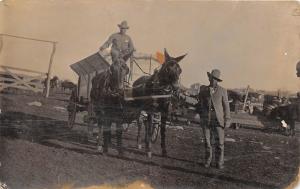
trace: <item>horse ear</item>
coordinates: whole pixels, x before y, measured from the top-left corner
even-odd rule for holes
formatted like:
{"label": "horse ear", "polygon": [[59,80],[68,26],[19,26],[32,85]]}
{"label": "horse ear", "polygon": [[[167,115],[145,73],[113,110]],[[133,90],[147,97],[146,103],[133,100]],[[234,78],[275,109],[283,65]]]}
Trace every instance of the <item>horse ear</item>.
{"label": "horse ear", "polygon": [[166,47],[164,50],[165,60],[170,60],[171,58],[166,49]]}
{"label": "horse ear", "polygon": [[184,54],[184,55],[174,58],[177,63],[181,61],[187,54]]}

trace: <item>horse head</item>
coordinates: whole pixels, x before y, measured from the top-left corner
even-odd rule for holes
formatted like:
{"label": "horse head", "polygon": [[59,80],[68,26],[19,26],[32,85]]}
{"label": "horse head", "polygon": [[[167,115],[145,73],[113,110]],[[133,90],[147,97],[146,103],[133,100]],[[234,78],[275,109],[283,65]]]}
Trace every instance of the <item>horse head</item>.
{"label": "horse head", "polygon": [[182,72],[182,70],[179,64],[179,63],[186,55],[187,54],[177,57],[171,57],[168,53],[166,49],[165,50],[164,52],[165,60],[161,68],[158,72],[157,74],[158,78],[158,80],[161,85],[168,86],[172,87],[174,89],[178,89],[179,87],[179,77]]}

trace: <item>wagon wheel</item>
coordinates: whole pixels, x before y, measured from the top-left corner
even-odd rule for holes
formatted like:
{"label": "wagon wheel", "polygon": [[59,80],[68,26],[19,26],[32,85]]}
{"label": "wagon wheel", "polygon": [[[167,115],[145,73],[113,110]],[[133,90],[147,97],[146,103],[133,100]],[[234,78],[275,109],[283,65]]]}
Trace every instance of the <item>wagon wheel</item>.
{"label": "wagon wheel", "polygon": [[151,142],[154,143],[155,143],[158,137],[158,135],[160,131],[160,124],[155,123],[155,125],[154,123],[152,128],[151,135]]}
{"label": "wagon wheel", "polygon": [[94,123],[97,123],[96,116],[94,112],[93,103],[91,102],[90,101],[87,107],[88,113],[88,125],[87,129],[89,137],[91,137],[93,134],[93,127]]}
{"label": "wagon wheel", "polygon": [[69,106],[68,110],[69,108],[68,115],[68,128],[72,129],[74,125],[76,116],[76,104],[74,102],[70,102]]}

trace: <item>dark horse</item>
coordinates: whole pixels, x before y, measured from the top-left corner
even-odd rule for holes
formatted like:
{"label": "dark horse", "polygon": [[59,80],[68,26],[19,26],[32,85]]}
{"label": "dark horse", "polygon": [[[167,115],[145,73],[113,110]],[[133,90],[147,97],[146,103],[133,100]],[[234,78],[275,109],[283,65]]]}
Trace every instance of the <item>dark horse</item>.
{"label": "dark horse", "polygon": [[288,127],[286,128],[285,129],[285,134],[288,135],[295,135],[295,122],[298,120],[300,120],[300,97],[298,97],[298,99],[294,102],[290,104],[284,105],[279,106],[273,109],[272,110],[270,114],[269,119],[281,121],[283,120],[287,123]]}
{"label": "dark horse", "polygon": [[[55,76],[51,79],[50,80],[50,88],[52,89],[57,87],[59,78],[56,76]],[[47,85],[47,78],[42,82],[45,88]]]}
{"label": "dark horse", "polygon": [[71,90],[72,91],[76,86],[77,85],[70,81],[66,80],[61,83],[61,88],[63,92],[67,89]]}
{"label": "dark horse", "polygon": [[[170,108],[171,100],[166,98],[156,99],[149,98],[130,101],[125,101],[123,95],[119,93],[115,93],[115,88],[118,88],[114,81],[114,74],[112,70],[117,70],[115,69],[110,69],[95,76],[92,81],[91,98],[93,105],[94,112],[96,113],[98,120],[99,131],[102,131],[103,135],[103,144],[100,139],[98,144],[99,150],[103,150],[104,153],[107,152],[111,134],[111,123],[116,123],[117,148],[120,154],[122,154],[122,130],[121,123],[129,123],[135,120],[139,120],[140,114],[142,110],[147,111],[146,132],[146,149],[150,158],[151,156],[151,143],[149,139],[151,131],[152,124],[151,120],[153,113],[160,112],[162,117],[161,120],[162,123],[161,128],[161,140],[162,154],[166,156],[165,132],[167,117]],[[142,76],[133,83],[133,97],[145,96],[162,95],[172,94],[179,89],[179,77],[182,71],[178,63],[183,59],[185,55],[174,58],[169,55],[165,49],[165,61],[161,68],[152,75],[150,76]],[[120,67],[121,75],[125,76],[127,72]]]}

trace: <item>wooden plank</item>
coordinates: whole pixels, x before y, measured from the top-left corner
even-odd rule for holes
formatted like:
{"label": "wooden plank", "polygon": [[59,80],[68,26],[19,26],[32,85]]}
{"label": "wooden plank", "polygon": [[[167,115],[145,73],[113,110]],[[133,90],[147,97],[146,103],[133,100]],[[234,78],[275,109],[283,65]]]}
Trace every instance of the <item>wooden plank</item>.
{"label": "wooden plank", "polygon": [[44,89],[42,87],[34,86],[31,88],[30,89],[26,86],[25,86],[21,83],[15,82],[11,83],[0,83],[0,85],[1,85],[5,86],[3,85],[10,87],[21,86],[27,87],[27,89],[31,90],[42,89]]}
{"label": "wooden plank", "polygon": [[[4,82],[7,81],[12,82],[16,82],[17,80],[12,78],[8,78],[2,77],[0,75],[0,82]],[[33,85],[43,87],[44,85],[43,86],[42,81],[40,82],[32,82],[28,81],[27,83],[30,85]]]}
{"label": "wooden plank", "polygon": [[264,127],[264,123],[258,116],[247,114],[249,113],[231,113],[231,122],[233,123],[237,123],[246,125],[250,125],[258,127]]}
{"label": "wooden plank", "polygon": [[[0,85],[5,85],[7,87],[14,87],[18,86],[16,87],[21,86],[25,86],[23,85],[22,84],[13,82],[14,83],[1,83],[2,82],[4,81],[1,81],[1,78],[0,81]],[[43,90],[44,88],[45,87],[41,84],[29,84],[32,85],[33,89],[28,89],[28,86],[27,89],[30,90]]]}
{"label": "wooden plank", "polygon": [[[46,75],[45,74],[41,74],[36,76],[31,76],[19,73],[16,74],[21,77],[22,77],[22,79],[25,77],[31,79],[29,80],[40,79],[42,82],[46,77]],[[12,78],[13,78],[8,72],[4,71],[0,71],[0,75],[9,76]]]}
{"label": "wooden plank", "polygon": [[29,85],[24,81],[20,78],[19,77],[18,75],[13,73],[9,70],[5,68],[6,71],[13,77],[18,81],[18,83],[22,84],[26,86],[30,89],[35,89],[33,87]]}
{"label": "wooden plank", "polygon": [[0,81],[8,81],[15,82],[17,80],[10,78],[4,78],[0,76]]}
{"label": "wooden plank", "polygon": [[7,34],[0,34],[1,36],[5,36],[10,37],[23,39],[30,40],[38,41],[42,42],[55,43],[57,42],[53,41],[39,39],[26,37],[13,35]]}
{"label": "wooden plank", "polygon": [[170,95],[155,95],[151,96],[145,96],[131,97],[125,97],[124,100],[127,101],[139,100],[152,99],[166,98],[170,98],[172,96]]}
{"label": "wooden plank", "polygon": [[260,127],[264,127],[264,124],[262,122],[253,120],[239,119],[234,119],[234,117],[231,121],[232,123],[236,123],[244,125],[250,125]]}
{"label": "wooden plank", "polygon": [[8,69],[16,70],[21,71],[35,73],[46,75],[46,73],[32,70],[28,69],[19,68],[8,66],[6,66],[0,65],[0,67],[4,68],[5,70]]}
{"label": "wooden plank", "polygon": [[28,87],[16,85],[16,84],[9,85],[0,83],[0,90],[4,90],[3,89],[11,87],[12,88],[16,88],[26,90],[30,90],[36,92],[41,92],[44,90],[40,89],[28,89]]}
{"label": "wooden plank", "polygon": [[[13,83],[0,83],[0,89],[8,88],[8,87],[21,89],[30,90],[35,91],[33,92],[38,92],[43,90],[43,86],[42,81],[43,80],[42,75],[36,76],[29,76],[22,74],[15,74],[8,70],[9,69],[5,67],[3,68],[7,71],[5,72],[1,72],[3,75],[8,76],[9,76],[9,78],[1,76],[0,77],[0,81],[3,82],[8,81]],[[32,80],[38,80],[41,82],[32,82]]]}

